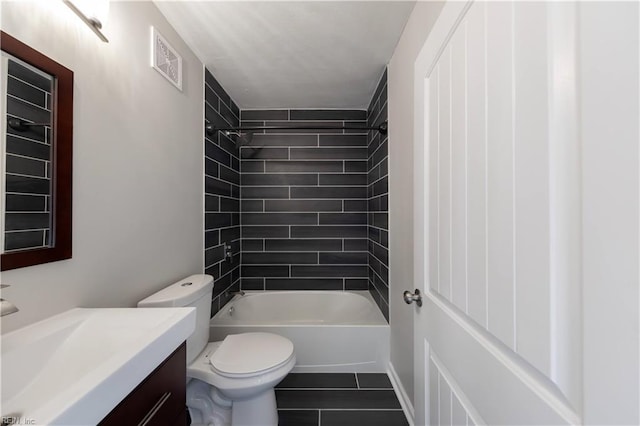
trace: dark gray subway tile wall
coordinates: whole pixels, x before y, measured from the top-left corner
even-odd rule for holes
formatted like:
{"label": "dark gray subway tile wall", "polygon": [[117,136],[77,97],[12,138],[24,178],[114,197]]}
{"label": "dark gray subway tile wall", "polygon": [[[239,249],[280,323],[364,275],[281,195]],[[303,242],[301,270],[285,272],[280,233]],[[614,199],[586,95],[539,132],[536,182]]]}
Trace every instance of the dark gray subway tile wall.
{"label": "dark gray subway tile wall", "polygon": [[[388,279],[389,275],[388,244],[388,137],[377,132],[370,131],[368,135],[367,189],[368,211],[368,266],[369,290],[385,317],[389,320],[389,292]],[[376,126],[387,120],[387,71],[385,70],[375,92],[368,109],[367,119],[369,126]]]}
{"label": "dark gray subway tile wall", "polygon": [[368,143],[367,132],[347,133],[342,130],[330,130],[327,126],[359,125],[366,127],[368,112],[363,110],[242,110],[241,117],[242,126],[320,126],[319,130],[268,130],[255,133],[251,145],[241,148],[241,165],[242,279],[241,288],[247,290],[366,290],[368,286],[368,231],[367,175]]}
{"label": "dark gray subway tile wall", "polygon": [[[215,283],[212,304],[212,316],[231,298],[230,293],[240,289],[240,187],[240,154],[233,141],[223,134],[219,133],[204,136],[205,152],[205,245],[204,249],[205,273],[212,275]],[[208,70],[205,70],[205,121],[219,127],[239,126],[240,111],[236,104]],[[232,259],[225,259],[225,244],[231,245]]]}
{"label": "dark gray subway tile wall", "polygon": [[[24,131],[20,131],[7,127],[5,183],[6,199],[5,234],[5,251],[46,247],[50,245],[51,215],[50,211],[51,197],[51,133],[50,126],[33,126]],[[13,60],[9,60],[7,70],[7,118],[14,118],[37,123],[47,123],[51,121],[51,103],[52,81]]]}
{"label": "dark gray subway tile wall", "polygon": [[[210,72],[205,71],[205,121],[218,127],[241,126],[319,126],[313,130],[257,130],[250,145],[238,149],[231,138],[219,133],[205,138],[205,272],[214,276],[216,282],[212,305],[212,315],[230,300],[230,292],[242,290],[369,290],[388,321],[388,158],[387,137],[374,131],[348,130],[331,130],[330,126],[376,126],[387,119],[386,70],[367,110],[240,110]],[[232,261],[224,259],[224,243],[232,244]]]}

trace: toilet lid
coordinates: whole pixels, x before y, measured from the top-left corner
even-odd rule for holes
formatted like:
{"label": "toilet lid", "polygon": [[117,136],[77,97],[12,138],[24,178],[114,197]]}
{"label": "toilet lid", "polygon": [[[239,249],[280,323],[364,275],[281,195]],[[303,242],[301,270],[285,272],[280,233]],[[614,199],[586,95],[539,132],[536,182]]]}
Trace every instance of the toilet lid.
{"label": "toilet lid", "polygon": [[240,375],[256,373],[273,368],[289,360],[293,353],[293,343],[288,339],[272,333],[253,332],[233,335],[228,335],[208,360],[214,369],[223,374]]}

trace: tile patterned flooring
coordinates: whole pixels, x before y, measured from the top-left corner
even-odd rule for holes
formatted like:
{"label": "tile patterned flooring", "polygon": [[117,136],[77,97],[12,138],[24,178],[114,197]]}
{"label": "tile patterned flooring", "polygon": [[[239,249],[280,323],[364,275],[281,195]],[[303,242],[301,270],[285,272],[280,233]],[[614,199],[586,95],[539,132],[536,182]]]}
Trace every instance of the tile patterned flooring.
{"label": "tile patterned flooring", "polygon": [[279,419],[279,426],[409,426],[387,375],[383,373],[291,373],[275,388]]}

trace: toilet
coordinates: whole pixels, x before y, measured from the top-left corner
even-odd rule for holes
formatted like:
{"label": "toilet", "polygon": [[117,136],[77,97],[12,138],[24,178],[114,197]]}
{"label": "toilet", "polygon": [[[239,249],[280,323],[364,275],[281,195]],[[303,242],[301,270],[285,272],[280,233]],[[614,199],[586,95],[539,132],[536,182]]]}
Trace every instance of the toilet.
{"label": "toilet", "polygon": [[232,426],[277,426],[278,419],[274,388],[291,370],[295,364],[296,359],[292,342],[284,337],[271,333],[255,332],[230,335],[220,342],[209,342],[209,325],[213,287],[213,278],[209,275],[192,275],[157,292],[137,303],[139,308],[160,307],[196,307],[196,330],[187,340],[187,404],[193,425]]}

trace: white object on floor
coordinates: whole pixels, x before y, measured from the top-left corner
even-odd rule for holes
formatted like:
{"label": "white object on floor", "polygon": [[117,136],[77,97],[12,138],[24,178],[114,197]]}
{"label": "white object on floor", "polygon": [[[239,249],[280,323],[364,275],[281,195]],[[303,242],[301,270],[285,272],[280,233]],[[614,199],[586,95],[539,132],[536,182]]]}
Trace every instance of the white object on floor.
{"label": "white object on floor", "polygon": [[187,403],[193,425],[236,426],[277,426],[278,419],[274,388],[292,369],[296,361],[293,344],[290,340],[272,333],[246,333],[229,336],[221,342],[207,343],[213,283],[212,277],[208,275],[192,275],[139,302],[138,307],[191,306],[196,308],[196,330],[187,342],[187,376],[190,380],[187,386]]}

